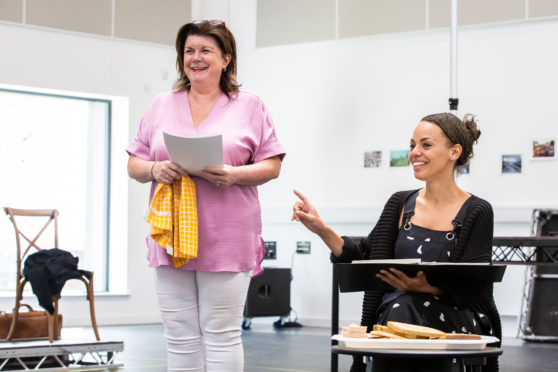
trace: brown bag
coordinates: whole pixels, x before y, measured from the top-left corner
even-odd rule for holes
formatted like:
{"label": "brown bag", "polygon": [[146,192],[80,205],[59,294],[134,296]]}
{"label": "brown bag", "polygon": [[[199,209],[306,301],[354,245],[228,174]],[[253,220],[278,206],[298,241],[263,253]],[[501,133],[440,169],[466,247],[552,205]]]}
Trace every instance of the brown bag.
{"label": "brown bag", "polygon": [[[29,311],[19,311],[18,319],[13,337],[13,340],[37,339],[48,338],[48,317],[46,311],[34,311],[30,305],[21,305],[27,307]],[[0,339],[6,340],[11,326],[14,314],[10,313],[0,312]],[[59,339],[62,326],[62,315],[58,313],[58,319],[57,326],[54,331],[54,339]]]}

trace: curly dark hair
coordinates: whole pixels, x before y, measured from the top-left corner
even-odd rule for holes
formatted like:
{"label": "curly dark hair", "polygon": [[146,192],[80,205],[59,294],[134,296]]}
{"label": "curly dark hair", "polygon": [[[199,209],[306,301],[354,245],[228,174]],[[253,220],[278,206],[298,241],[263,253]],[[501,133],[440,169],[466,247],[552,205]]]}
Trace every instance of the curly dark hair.
{"label": "curly dark hair", "polygon": [[178,32],[175,45],[177,54],[176,66],[179,76],[175,82],[173,88],[176,91],[190,90],[190,81],[186,75],[184,69],[184,51],[186,39],[191,35],[198,35],[211,37],[215,40],[222,53],[230,56],[230,61],[226,68],[221,74],[220,83],[221,90],[230,98],[232,94],[238,91],[240,86],[236,79],[237,65],[237,60],[236,43],[233,35],[223,21],[213,20],[203,20],[187,23],[181,27]]}
{"label": "curly dark hair", "polygon": [[456,166],[461,166],[466,164],[473,156],[473,145],[477,142],[481,132],[477,127],[474,114],[466,114],[462,120],[450,113],[438,113],[423,117],[421,121],[429,122],[438,125],[442,130],[452,145],[458,144],[462,146],[462,152],[459,158],[456,162]]}

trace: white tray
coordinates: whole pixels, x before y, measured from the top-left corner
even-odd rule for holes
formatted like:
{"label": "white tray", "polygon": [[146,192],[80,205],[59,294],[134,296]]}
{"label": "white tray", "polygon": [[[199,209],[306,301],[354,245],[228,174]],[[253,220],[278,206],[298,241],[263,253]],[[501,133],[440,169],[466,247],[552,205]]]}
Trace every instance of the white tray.
{"label": "white tray", "polygon": [[408,349],[431,350],[477,350],[484,349],[487,344],[499,342],[498,338],[490,336],[481,336],[481,340],[450,340],[428,339],[393,339],[383,338],[379,339],[357,338],[347,338],[337,333],[330,338],[342,342],[348,347],[378,349]]}

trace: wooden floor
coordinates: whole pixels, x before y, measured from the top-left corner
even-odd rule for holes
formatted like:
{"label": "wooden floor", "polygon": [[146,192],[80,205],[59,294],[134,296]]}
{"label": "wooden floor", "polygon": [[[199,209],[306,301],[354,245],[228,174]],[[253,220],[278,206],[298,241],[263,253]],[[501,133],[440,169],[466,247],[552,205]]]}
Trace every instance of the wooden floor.
{"label": "wooden floor", "polygon": [[[272,326],[273,319],[268,324],[252,324],[251,330],[243,331],[243,341],[245,353],[245,372],[271,371],[290,372],[330,372],[330,352],[329,329],[305,327],[297,329],[289,329],[275,330]],[[104,327],[100,329],[102,340],[124,340],[124,352],[117,356],[117,361],[124,363],[124,371],[137,371],[166,372],[165,344],[161,325],[142,325],[140,326],[126,326]],[[515,338],[504,338],[503,345],[504,353],[500,358],[500,372],[558,372],[558,343],[525,342]],[[339,371],[348,371],[352,360],[347,356],[340,356]]]}

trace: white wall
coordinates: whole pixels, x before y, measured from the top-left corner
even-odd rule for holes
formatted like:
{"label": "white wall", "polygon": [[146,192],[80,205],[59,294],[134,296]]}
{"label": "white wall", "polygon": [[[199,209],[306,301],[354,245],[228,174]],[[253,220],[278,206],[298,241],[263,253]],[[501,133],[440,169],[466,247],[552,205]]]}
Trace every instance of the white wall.
{"label": "white wall", "polygon": [[[312,254],[295,256],[291,304],[305,324],[327,324],[330,308],[331,269],[324,244],[298,224],[289,222],[290,208],[295,199],[291,191],[295,187],[307,194],[319,209],[322,215],[339,233],[349,235],[366,235],[377,219],[384,203],[392,192],[417,186],[410,169],[391,169],[385,165],[378,169],[363,169],[363,151],[384,150],[384,164],[388,163],[388,150],[407,148],[411,132],[423,115],[448,110],[449,84],[449,29],[393,34],[255,49],[255,0],[238,1],[231,10],[228,23],[238,39],[240,76],[245,88],[259,92],[270,109],[281,140],[288,149],[280,179],[260,188],[260,199],[263,206],[264,239],[278,241],[278,260],[265,263],[288,268],[297,240],[312,240]],[[495,236],[525,236],[530,234],[532,208],[557,208],[558,163],[554,161],[531,161],[531,139],[558,138],[558,72],[558,48],[558,18],[543,21],[514,23],[459,28],[458,92],[461,114],[469,112],[477,114],[482,132],[469,175],[459,177],[458,182],[463,188],[490,201],[495,208]],[[502,315],[518,316],[522,291],[524,266],[509,267],[503,282],[495,287],[496,300]],[[360,320],[361,294],[349,294],[341,298],[341,317],[350,322]],[[523,174],[501,174],[501,154],[523,153]]]}
{"label": "white wall", "polygon": [[[121,262],[120,271],[127,270],[128,294],[119,293],[111,296],[96,296],[97,319],[99,324],[155,322],[160,320],[155,296],[151,270],[147,268],[145,257],[146,249],[143,237],[147,234],[147,226],[143,220],[147,204],[149,187],[127,180],[125,148],[135,132],[140,118],[155,95],[171,88],[174,77],[175,52],[172,47],[100,37],[83,34],[20,26],[7,23],[0,23],[0,43],[2,50],[0,61],[0,84],[8,84],[96,94],[128,97],[130,104],[129,121],[123,121],[121,113],[114,113],[112,126],[119,135],[113,135],[113,185],[120,190],[119,181],[127,185],[124,195],[112,194],[113,219],[129,219],[128,231],[113,231],[113,235],[124,234],[123,242],[128,241],[128,245],[112,243],[111,249],[128,251],[118,256],[128,257],[128,261]],[[89,325],[89,311],[83,297],[75,298],[63,294],[60,304],[66,325],[79,324]],[[0,298],[0,309],[7,310],[13,308],[13,299]],[[130,134],[123,138],[121,132]],[[119,175],[121,180],[115,181]],[[57,180],[44,180],[50,182]]]}
{"label": "white wall", "polygon": [[[260,189],[265,239],[278,241],[278,259],[265,264],[289,267],[296,240],[312,240],[312,254],[295,256],[291,304],[304,324],[328,324],[330,309],[331,268],[326,249],[317,238],[289,219],[294,197],[291,191],[295,186],[312,198],[325,219],[341,234],[366,235],[374,224],[384,203],[392,192],[418,186],[409,169],[363,169],[363,151],[405,149],[412,130],[421,117],[427,114],[446,110],[449,91],[449,31],[445,30],[375,36],[255,49],[256,0],[224,1],[227,9],[193,3],[195,18],[223,18],[237,38],[239,53],[239,77],[245,88],[260,93],[271,112],[280,138],[287,150],[281,177]],[[491,201],[495,209],[496,235],[528,235],[531,209],[535,207],[558,208],[556,161],[534,162],[527,159],[531,139],[551,137],[558,139],[557,91],[558,77],[554,69],[558,64],[558,20],[461,28],[459,35],[459,93],[461,113],[472,112],[479,116],[482,133],[470,174],[457,181],[467,190]],[[130,97],[130,124],[130,138],[134,135],[140,117],[156,94],[170,89],[174,74],[174,51],[167,47],[15,26],[4,23],[0,25],[0,44],[3,48],[0,63],[0,82],[4,83],[125,96]],[[144,236],[148,229],[143,220],[148,194],[147,187],[130,181],[128,203],[128,247],[112,247],[128,250],[129,296],[96,299],[99,324],[158,321],[159,317],[154,294],[151,270],[146,268]],[[518,313],[522,282],[521,269],[510,268],[502,284],[497,285],[497,302],[503,314],[514,315]],[[524,173],[520,175],[500,175],[500,154],[512,152],[524,154]],[[341,298],[341,317],[349,322],[360,320],[361,294],[348,294]],[[72,299],[62,299],[70,306],[82,306]]]}

